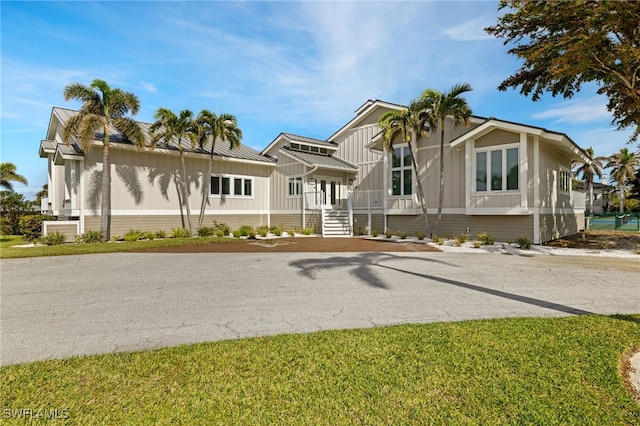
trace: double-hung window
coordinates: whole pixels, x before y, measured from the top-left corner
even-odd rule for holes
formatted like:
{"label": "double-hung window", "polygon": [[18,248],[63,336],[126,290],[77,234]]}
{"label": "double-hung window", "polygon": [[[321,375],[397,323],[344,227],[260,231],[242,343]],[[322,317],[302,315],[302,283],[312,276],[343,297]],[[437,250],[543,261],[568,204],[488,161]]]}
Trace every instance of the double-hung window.
{"label": "double-hung window", "polygon": [[475,152],[475,191],[480,192],[504,191],[519,190],[519,147],[510,147],[500,148],[494,147],[489,149]]}
{"label": "double-hung window", "polygon": [[395,147],[391,155],[391,195],[396,196],[412,195],[413,181],[410,151],[408,145],[404,146]]}
{"label": "double-hung window", "polygon": [[560,167],[559,174],[559,179],[558,183],[559,187],[559,191],[563,192],[567,192],[567,193],[571,191],[571,182],[572,176],[570,170],[563,167]]}
{"label": "double-hung window", "polygon": [[253,182],[252,178],[237,176],[211,176],[211,184],[210,195],[217,196],[226,196],[249,197],[253,196],[252,188],[253,186],[252,182]]}

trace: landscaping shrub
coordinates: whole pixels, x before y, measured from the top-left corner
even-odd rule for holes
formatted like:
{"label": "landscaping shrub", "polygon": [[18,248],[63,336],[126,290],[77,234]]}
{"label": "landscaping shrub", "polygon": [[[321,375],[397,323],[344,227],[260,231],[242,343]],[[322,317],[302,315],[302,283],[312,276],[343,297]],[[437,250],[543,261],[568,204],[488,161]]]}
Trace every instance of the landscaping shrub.
{"label": "landscaping shrub", "polygon": [[152,231],[148,230],[142,233],[142,239],[153,240],[156,238],[156,233]]}
{"label": "landscaping shrub", "polygon": [[433,242],[439,245],[443,245],[445,240],[445,238],[435,235],[431,238]]}
{"label": "landscaping shrub", "polygon": [[46,216],[38,214],[36,215],[25,215],[20,217],[19,222],[20,233],[26,241],[34,241],[40,238],[42,234],[42,224],[43,220],[49,220],[54,219],[50,216]]}
{"label": "landscaping shrub", "polygon": [[173,239],[174,238],[185,238],[190,236],[190,233],[188,229],[184,228],[172,228],[171,234]]}
{"label": "landscaping shrub", "polygon": [[494,236],[489,233],[479,233],[476,238],[480,242],[485,245],[492,245],[495,243],[496,239]]}
{"label": "landscaping shrub", "polygon": [[233,231],[233,235],[237,238],[245,236],[251,238],[255,238],[256,234],[256,233],[252,226],[250,225],[242,225],[237,229]]}
{"label": "landscaping shrub", "polygon": [[300,232],[301,234],[306,235],[311,235],[313,231],[311,228],[303,228]]}
{"label": "landscaping shrub", "polygon": [[424,235],[421,231],[417,231],[416,230],[415,235],[418,239],[419,240],[423,240],[425,236]]}
{"label": "landscaping shrub", "polygon": [[265,237],[266,237],[269,231],[269,227],[265,225],[261,226],[257,229],[258,236],[259,235],[264,238]]}
{"label": "landscaping shrub", "polygon": [[101,242],[102,240],[102,233],[98,230],[90,230],[79,236],[76,238],[76,242],[81,243],[94,243]]}
{"label": "landscaping shrub", "polygon": [[166,238],[166,232],[163,230],[158,230],[160,231],[156,231],[155,235],[157,239],[162,239]]}
{"label": "landscaping shrub", "polygon": [[373,227],[371,234],[373,237],[377,237],[379,234],[379,229],[377,227]]}
{"label": "landscaping shrub", "polygon": [[387,228],[385,231],[385,237],[389,239],[390,238],[394,235],[393,234],[391,230]]}
{"label": "landscaping shrub", "polygon": [[470,234],[462,233],[454,237],[462,244],[463,244],[467,242]]}
{"label": "landscaping shrub", "polygon": [[397,232],[397,236],[401,239],[406,239],[408,235],[407,233],[401,230],[398,230]]}
{"label": "landscaping shrub", "polygon": [[207,237],[215,235],[216,231],[213,227],[203,226],[197,230],[197,235],[200,237]]}
{"label": "landscaping shrub", "polygon": [[124,240],[129,242],[134,241],[138,241],[138,240],[142,239],[142,231],[141,231],[137,229],[130,228],[125,234],[124,236]]}
{"label": "landscaping shrub", "polygon": [[516,239],[516,243],[519,248],[522,249],[527,250],[532,248],[533,242],[527,237],[520,237]]}
{"label": "landscaping shrub", "polygon": [[214,220],[212,226],[215,232],[214,232],[217,237],[225,237],[229,236],[230,233],[231,235],[231,230],[230,226],[225,223],[219,222],[218,222]]}
{"label": "landscaping shrub", "polygon": [[283,232],[283,228],[281,225],[271,226],[271,231],[274,235],[279,236],[281,236]]}
{"label": "landscaping shrub", "polygon": [[42,238],[42,242],[47,245],[58,245],[63,244],[66,240],[66,235],[58,231],[54,231],[54,232],[49,233],[44,237]]}

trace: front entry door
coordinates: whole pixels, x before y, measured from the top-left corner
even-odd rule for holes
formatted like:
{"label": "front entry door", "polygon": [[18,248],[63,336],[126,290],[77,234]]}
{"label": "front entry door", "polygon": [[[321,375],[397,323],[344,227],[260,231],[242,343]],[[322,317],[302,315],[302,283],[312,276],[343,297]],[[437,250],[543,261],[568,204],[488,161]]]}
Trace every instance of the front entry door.
{"label": "front entry door", "polygon": [[322,178],[319,180],[320,184],[320,189],[325,196],[324,202],[325,206],[330,207],[339,206],[340,202],[340,181],[333,179],[328,179]]}

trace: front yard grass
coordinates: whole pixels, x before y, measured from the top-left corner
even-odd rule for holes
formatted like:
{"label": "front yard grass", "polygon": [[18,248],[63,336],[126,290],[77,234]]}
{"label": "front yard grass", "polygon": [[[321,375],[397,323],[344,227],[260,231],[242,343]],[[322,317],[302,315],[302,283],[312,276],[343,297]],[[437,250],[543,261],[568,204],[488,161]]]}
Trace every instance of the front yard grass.
{"label": "front yard grass", "polygon": [[203,237],[169,238],[126,242],[128,241],[101,243],[75,243],[47,246],[21,247],[11,247],[15,245],[28,244],[19,236],[0,236],[0,258],[9,258],[53,256],[80,254],[127,252],[156,248],[229,242],[235,239],[220,237]]}
{"label": "front yard grass", "polygon": [[377,424],[534,424],[617,425],[640,424],[640,407],[623,385],[620,362],[624,353],[640,346],[640,315],[610,316],[591,315],[549,319],[523,318],[412,325],[222,341],[132,353],[101,355],[7,366],[0,369],[2,379],[1,406],[5,415],[4,424],[24,424],[24,419],[6,418],[11,409],[64,410],[72,424]]}

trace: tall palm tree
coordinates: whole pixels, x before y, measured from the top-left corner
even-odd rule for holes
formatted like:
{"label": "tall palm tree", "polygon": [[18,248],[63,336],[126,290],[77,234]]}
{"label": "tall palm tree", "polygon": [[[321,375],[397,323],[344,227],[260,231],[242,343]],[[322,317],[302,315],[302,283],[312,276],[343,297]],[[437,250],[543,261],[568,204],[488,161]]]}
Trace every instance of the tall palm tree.
{"label": "tall palm tree", "polygon": [[433,232],[437,235],[439,225],[442,213],[444,189],[444,142],[445,124],[447,117],[453,118],[453,128],[462,123],[468,126],[471,113],[471,109],[464,98],[459,97],[464,93],[473,90],[471,86],[467,83],[455,84],[448,92],[443,93],[433,89],[425,89],[418,100],[428,117],[426,121],[432,129],[440,128],[440,154],[439,158],[440,168],[440,179],[437,217]]}
{"label": "tall palm tree", "polygon": [[70,118],[63,129],[63,141],[69,145],[74,137],[84,151],[90,151],[98,137],[102,137],[102,170],[101,193],[101,222],[100,229],[103,240],[110,240],[111,204],[111,170],[109,157],[110,137],[111,127],[115,128],[122,136],[125,141],[133,142],[139,149],[145,145],[145,137],[143,131],[137,122],[127,116],[128,112],[134,117],[141,107],[137,96],[132,93],[116,88],[111,88],[104,80],[95,79],[89,86],[78,83],[74,83],[65,87],[63,94],[66,101],[74,99],[83,103],[79,113]]}
{"label": "tall palm tree", "polygon": [[[185,157],[186,152],[193,151],[198,141],[199,130],[192,111],[188,110],[183,110],[178,115],[166,108],[160,108],[154,113],[155,122],[150,126],[151,142],[152,149],[156,147],[158,142],[162,141],[169,146],[173,140],[176,144],[181,164],[181,184],[182,194],[177,194],[183,205],[184,203],[190,233],[193,234],[193,227],[191,218],[190,199],[190,185],[188,180]],[[188,145],[186,147],[183,139],[187,138]]]}
{"label": "tall palm tree", "polygon": [[203,150],[207,141],[211,142],[209,159],[208,172],[203,181],[201,207],[198,222],[198,228],[202,228],[206,207],[209,199],[210,183],[213,166],[214,150],[217,141],[224,142],[229,142],[229,149],[235,149],[239,148],[242,137],[242,130],[238,127],[236,116],[224,113],[219,115],[211,112],[205,109],[200,112],[196,120],[199,128],[199,145]]}
{"label": "tall palm tree", "polygon": [[575,170],[576,176],[581,176],[583,181],[587,184],[589,192],[589,212],[593,213],[593,184],[595,176],[602,178],[603,174],[602,172],[603,166],[602,162],[605,157],[594,157],[594,152],[592,147],[590,147],[585,150],[591,160],[586,162],[577,162],[578,166]]}
{"label": "tall palm tree", "polygon": [[629,151],[628,148],[623,148],[618,152],[609,157],[609,161],[605,166],[605,168],[611,168],[611,178],[618,184],[619,196],[619,212],[620,214],[624,213],[624,188],[628,180],[631,181],[635,179],[636,170],[640,165],[640,158],[634,153]]}
{"label": "tall palm tree", "polygon": [[384,147],[387,152],[393,152],[393,142],[399,138],[407,144],[410,155],[414,175],[417,181],[416,183],[418,196],[425,222],[427,235],[431,236],[431,231],[428,217],[424,191],[423,191],[420,174],[412,145],[412,140],[415,135],[417,145],[418,138],[426,133],[427,116],[424,111],[423,105],[417,100],[413,100],[407,109],[388,111],[381,116],[378,121],[378,126],[382,128]]}
{"label": "tall palm tree", "polygon": [[27,179],[23,176],[17,173],[17,166],[14,164],[9,162],[0,163],[0,186],[11,192],[14,192],[14,190],[12,182],[18,182],[24,184],[25,186],[28,185]]}

